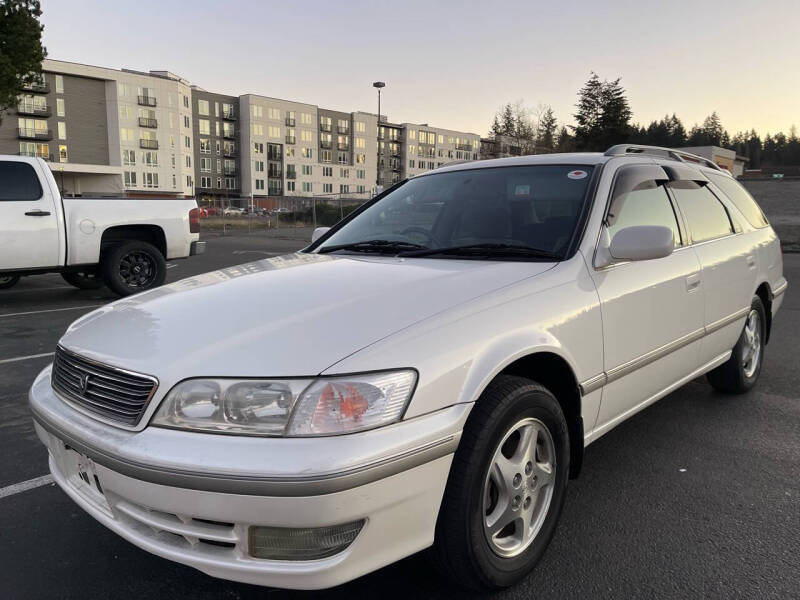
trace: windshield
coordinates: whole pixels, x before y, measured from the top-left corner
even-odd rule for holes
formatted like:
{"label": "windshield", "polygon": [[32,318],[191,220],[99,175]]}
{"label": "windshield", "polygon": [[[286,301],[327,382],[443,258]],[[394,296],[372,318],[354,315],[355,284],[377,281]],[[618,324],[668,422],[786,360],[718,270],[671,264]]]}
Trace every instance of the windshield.
{"label": "windshield", "polygon": [[395,189],[352,219],[316,249],[320,252],[361,252],[443,258],[457,256],[463,248],[479,249],[483,258],[519,256],[522,250],[532,256],[539,250],[539,258],[562,258],[568,246],[580,215],[593,166],[581,165],[535,165],[463,170],[433,174],[412,179]]}

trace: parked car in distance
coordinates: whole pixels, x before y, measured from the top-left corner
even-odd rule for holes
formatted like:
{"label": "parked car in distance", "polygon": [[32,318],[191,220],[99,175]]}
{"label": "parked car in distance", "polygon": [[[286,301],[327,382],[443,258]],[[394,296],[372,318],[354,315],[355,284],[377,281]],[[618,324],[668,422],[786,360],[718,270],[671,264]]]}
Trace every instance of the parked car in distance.
{"label": "parked car in distance", "polygon": [[242,216],[245,209],[238,207],[234,207],[227,207],[222,210],[223,216]]}
{"label": "parked car in distance", "polygon": [[269,212],[272,214],[283,214],[291,212],[288,208],[284,207],[281,207],[273,209]]}
{"label": "parked car in distance", "polygon": [[[655,401],[702,374],[721,392],[741,394],[757,384],[774,316],[787,290],[779,241],[757,204],[739,184],[710,161],[674,150],[625,145],[600,153],[527,156],[446,166],[393,186],[330,229],[317,229],[314,242],[303,251],[183,280],[93,312],[76,321],[58,342],[54,363],[39,374],[30,390],[30,406],[56,482],[90,515],[140,548],[222,578],[276,587],[314,589],[343,583],[424,549],[457,586],[479,590],[503,588],[519,582],[543,556],[559,520],[569,479],[579,476],[586,446]],[[238,308],[198,327],[195,316],[235,302]]]}
{"label": "parked car in distance", "polygon": [[82,198],[62,197],[48,164],[41,158],[0,155],[0,289],[13,287],[22,276],[58,271],[69,284],[82,289],[93,289],[105,284],[115,293],[124,296],[157,287],[163,283],[166,275],[166,261],[204,252],[204,243],[199,241],[199,211],[194,199],[160,198]]}

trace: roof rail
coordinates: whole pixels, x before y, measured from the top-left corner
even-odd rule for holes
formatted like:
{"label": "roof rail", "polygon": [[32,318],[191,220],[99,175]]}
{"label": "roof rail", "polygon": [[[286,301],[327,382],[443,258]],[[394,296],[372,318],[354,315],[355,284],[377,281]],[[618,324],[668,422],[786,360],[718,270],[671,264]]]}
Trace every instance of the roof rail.
{"label": "roof rail", "polygon": [[644,145],[630,144],[617,144],[608,149],[604,154],[606,156],[624,156],[628,154],[641,154],[657,156],[683,162],[699,163],[707,167],[720,171],[723,171],[718,165],[711,160],[694,154],[671,148]]}

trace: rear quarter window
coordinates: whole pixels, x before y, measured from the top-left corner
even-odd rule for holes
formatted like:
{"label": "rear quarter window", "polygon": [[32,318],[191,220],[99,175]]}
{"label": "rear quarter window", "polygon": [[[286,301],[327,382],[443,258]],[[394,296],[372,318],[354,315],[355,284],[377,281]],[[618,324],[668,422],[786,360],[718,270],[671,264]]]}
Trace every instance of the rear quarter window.
{"label": "rear quarter window", "polygon": [[0,201],[32,201],[39,200],[42,196],[42,189],[37,175],[32,166],[24,162],[8,161],[0,161]]}
{"label": "rear quarter window", "polygon": [[719,188],[744,216],[753,227],[762,228],[769,225],[768,221],[757,203],[742,185],[730,177],[713,173],[706,173],[709,179]]}

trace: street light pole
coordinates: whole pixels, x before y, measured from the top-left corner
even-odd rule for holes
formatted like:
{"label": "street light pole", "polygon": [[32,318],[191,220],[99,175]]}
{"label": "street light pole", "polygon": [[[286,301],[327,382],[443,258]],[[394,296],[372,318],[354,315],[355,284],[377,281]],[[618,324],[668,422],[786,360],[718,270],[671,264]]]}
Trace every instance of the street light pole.
{"label": "street light pole", "polygon": [[[379,144],[380,136],[381,108],[381,89],[385,87],[385,82],[379,81],[373,82],[373,87],[377,89],[378,95],[378,110],[377,127],[378,149],[378,154],[380,154],[380,142]],[[379,157],[376,166],[376,186],[379,186],[381,182],[380,167],[380,162]]]}

